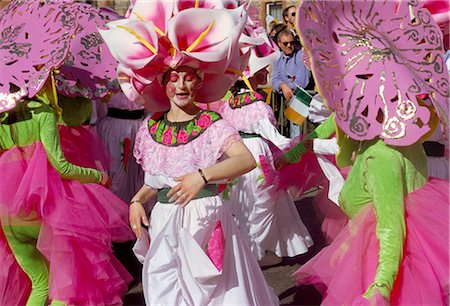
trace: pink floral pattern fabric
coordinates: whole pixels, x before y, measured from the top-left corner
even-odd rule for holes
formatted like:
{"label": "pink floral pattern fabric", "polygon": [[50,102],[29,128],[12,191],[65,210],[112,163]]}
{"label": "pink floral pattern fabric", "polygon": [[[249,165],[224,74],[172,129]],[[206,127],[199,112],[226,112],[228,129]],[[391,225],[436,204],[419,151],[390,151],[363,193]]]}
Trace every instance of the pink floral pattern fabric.
{"label": "pink floral pattern fabric", "polygon": [[218,270],[218,271],[222,271],[223,265],[223,260],[225,249],[225,243],[222,226],[221,225],[221,221],[217,221],[207,247],[207,254]]}
{"label": "pink floral pattern fabric", "polygon": [[214,122],[222,118],[218,113],[209,111],[201,111],[190,121],[173,123],[168,121],[165,114],[157,114],[148,120],[149,131],[154,141],[168,146],[176,146],[187,143],[200,135]]}
{"label": "pink floral pattern fabric", "polygon": [[[137,161],[146,173],[152,175],[161,175],[169,177],[177,177],[197,171],[199,168],[203,168],[214,165],[233,142],[240,141],[240,137],[236,130],[228,123],[225,120],[219,119],[201,131],[193,130],[193,134],[198,133],[197,137],[189,139],[186,143],[180,143],[175,146],[165,145],[163,141],[172,143],[174,136],[166,131],[165,137],[167,138],[161,142],[155,141],[151,135],[152,126],[149,129],[149,122],[150,118],[146,118],[143,122],[136,136],[134,151],[134,155]],[[176,134],[182,141],[185,136],[184,133]],[[200,121],[202,126],[209,121],[205,118]]]}

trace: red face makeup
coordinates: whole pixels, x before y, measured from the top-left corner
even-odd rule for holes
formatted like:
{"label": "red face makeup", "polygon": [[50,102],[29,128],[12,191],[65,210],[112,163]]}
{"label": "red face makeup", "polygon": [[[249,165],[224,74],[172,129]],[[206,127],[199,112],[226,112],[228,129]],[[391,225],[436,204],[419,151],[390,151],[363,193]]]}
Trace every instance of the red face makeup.
{"label": "red face makeup", "polygon": [[197,75],[195,70],[191,68],[185,67],[169,72],[167,78],[166,89],[166,93],[171,102],[175,103],[178,107],[183,107],[193,102],[198,89],[200,80]]}

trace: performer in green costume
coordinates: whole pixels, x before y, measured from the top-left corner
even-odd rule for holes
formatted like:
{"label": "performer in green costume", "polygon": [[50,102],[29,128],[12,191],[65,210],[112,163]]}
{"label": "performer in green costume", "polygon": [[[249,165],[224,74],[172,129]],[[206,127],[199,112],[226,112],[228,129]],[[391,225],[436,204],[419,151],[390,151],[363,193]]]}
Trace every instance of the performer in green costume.
{"label": "performer in green costume", "polygon": [[[445,130],[448,130],[448,73],[444,67],[442,58],[443,50],[441,33],[420,3],[404,1],[400,3],[384,2],[327,2],[303,1],[297,13],[302,41],[312,59],[312,71],[320,92],[327,104],[335,113],[337,139],[340,149],[337,159],[339,167],[352,166],[340,195],[339,204],[351,220],[332,243],[296,272],[299,284],[313,283],[318,285],[323,294],[322,304],[337,305],[370,304],[417,305],[444,305],[448,303],[449,258],[448,181],[434,179],[428,180],[426,156],[421,144],[436,128],[438,116]],[[296,161],[305,150],[304,145],[300,143],[277,162],[283,165],[283,160]],[[429,40],[432,28],[435,41]],[[431,56],[433,61],[424,60]]]}

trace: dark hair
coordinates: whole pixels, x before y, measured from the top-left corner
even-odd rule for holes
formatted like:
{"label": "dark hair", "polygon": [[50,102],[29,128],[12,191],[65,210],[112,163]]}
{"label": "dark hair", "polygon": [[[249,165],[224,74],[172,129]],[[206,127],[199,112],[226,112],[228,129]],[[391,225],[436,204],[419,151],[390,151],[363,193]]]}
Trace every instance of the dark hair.
{"label": "dark hair", "polygon": [[291,5],[287,7],[283,10],[282,16],[283,14],[283,21],[285,17],[288,17],[288,12],[290,8],[296,8],[296,7],[295,5]]}
{"label": "dark hair", "polygon": [[290,35],[288,36],[292,36],[294,39],[295,37],[291,30],[286,28],[284,29],[277,34],[276,38],[277,38],[276,42],[279,43],[280,41],[280,37]]}
{"label": "dark hair", "polygon": [[287,27],[285,24],[280,23],[275,26],[272,32],[274,32],[273,36],[272,37],[274,42],[277,43],[278,41],[278,37],[279,33],[288,28]]}

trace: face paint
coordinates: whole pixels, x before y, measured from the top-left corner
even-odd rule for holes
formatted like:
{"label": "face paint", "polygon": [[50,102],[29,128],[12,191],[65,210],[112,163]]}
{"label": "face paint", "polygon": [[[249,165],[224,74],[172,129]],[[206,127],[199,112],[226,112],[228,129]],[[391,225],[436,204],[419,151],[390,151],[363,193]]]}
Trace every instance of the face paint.
{"label": "face paint", "polygon": [[193,102],[198,89],[200,80],[197,75],[195,70],[191,68],[186,67],[182,67],[176,70],[171,71],[166,84],[166,93],[171,102],[175,104],[179,107],[184,107],[189,104]]}

